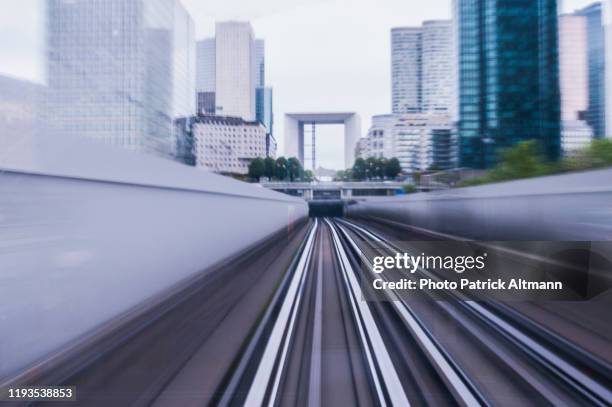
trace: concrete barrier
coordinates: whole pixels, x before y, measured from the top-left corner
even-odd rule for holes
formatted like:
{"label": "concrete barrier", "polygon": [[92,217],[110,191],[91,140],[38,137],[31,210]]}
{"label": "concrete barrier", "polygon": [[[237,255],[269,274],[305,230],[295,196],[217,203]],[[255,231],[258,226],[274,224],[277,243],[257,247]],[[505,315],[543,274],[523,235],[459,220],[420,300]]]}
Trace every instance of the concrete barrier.
{"label": "concrete barrier", "polygon": [[133,306],[284,228],[290,228],[308,214],[308,206],[302,200],[163,159],[91,142],[48,136],[13,143],[0,157],[0,326],[0,379],[14,373]]}
{"label": "concrete barrier", "polygon": [[399,197],[371,198],[353,202],[348,205],[345,212],[350,217],[369,216],[398,222],[416,227],[463,238],[479,240],[521,240],[528,241],[545,240],[574,241],[585,240],[589,241],[612,240],[612,169],[542,177],[467,188],[461,188],[435,192],[411,194]]}

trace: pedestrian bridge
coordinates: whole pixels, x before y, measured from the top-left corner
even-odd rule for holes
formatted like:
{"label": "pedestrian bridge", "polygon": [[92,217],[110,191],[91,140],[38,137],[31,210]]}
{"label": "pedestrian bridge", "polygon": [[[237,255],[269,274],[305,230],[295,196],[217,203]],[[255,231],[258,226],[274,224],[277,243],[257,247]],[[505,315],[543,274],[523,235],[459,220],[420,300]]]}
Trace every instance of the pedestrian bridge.
{"label": "pedestrian bridge", "polygon": [[355,197],[364,196],[392,196],[401,193],[404,184],[392,181],[368,181],[364,182],[262,182],[261,185],[265,188],[284,193],[289,195],[301,197],[308,201],[317,200],[349,200]]}

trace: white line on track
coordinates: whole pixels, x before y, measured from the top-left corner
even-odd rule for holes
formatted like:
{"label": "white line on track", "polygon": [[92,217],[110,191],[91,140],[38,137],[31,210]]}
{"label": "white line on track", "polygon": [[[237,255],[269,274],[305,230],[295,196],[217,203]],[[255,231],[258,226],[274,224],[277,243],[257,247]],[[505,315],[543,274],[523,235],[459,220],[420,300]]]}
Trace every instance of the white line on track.
{"label": "white line on track", "polygon": [[309,383],[308,404],[310,406],[316,407],[321,405],[321,361],[322,323],[322,284],[323,262],[323,239],[319,239],[318,262],[316,284],[315,310],[312,334],[313,338],[311,354],[310,373]]}
{"label": "white line on track", "polygon": [[335,248],[339,258],[343,277],[353,311],[356,317],[356,321],[366,356],[374,382],[380,404],[386,407],[387,403],[383,391],[383,385],[392,406],[410,406],[410,404],[378,328],[368,305],[363,299],[361,289],[339,237],[333,224],[326,219],[331,230]]}
{"label": "white line on track", "polygon": [[[314,238],[318,227],[318,222],[315,218],[315,222],[310,232],[303,252],[293,276],[277,318],[271,332],[259,365],[245,401],[246,406],[259,406],[263,405],[268,385],[272,382],[271,395],[268,402],[268,406],[273,406],[275,401],[284,364],[286,359],[293,332],[294,325],[301,301],[306,273],[312,255]],[[278,367],[275,373],[275,365]]]}
{"label": "white line on track", "polygon": [[[541,344],[523,333],[475,301],[469,299],[461,293],[449,293],[456,297],[460,305],[469,309],[487,323],[512,340],[547,367],[556,375],[572,384],[577,385],[578,390],[584,390],[587,397],[594,397],[590,400],[597,404],[604,404],[612,398],[612,392],[604,386],[557,355]],[[398,251],[385,240],[354,223],[343,220],[342,222],[359,230],[368,236],[374,241],[383,245],[393,252]],[[433,278],[438,278],[426,269],[420,269],[427,275]],[[555,394],[550,394],[548,398],[556,399]]]}
{"label": "white line on track", "polygon": [[[457,372],[455,368],[440,349],[440,345],[428,334],[407,304],[393,291],[386,291],[384,291],[408,327],[436,370],[450,388],[458,402],[470,406],[481,404],[471,389]],[[344,229],[341,226],[340,229],[355,250],[362,258],[366,262],[370,262],[363,252]],[[346,222],[368,236],[374,241],[378,243],[384,243],[382,240],[365,229],[352,223]]]}

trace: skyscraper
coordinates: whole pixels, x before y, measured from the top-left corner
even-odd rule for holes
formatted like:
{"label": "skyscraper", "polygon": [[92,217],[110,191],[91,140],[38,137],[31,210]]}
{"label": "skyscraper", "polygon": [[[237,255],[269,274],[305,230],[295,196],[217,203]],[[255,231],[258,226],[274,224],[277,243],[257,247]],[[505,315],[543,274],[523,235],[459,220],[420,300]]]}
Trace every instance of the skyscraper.
{"label": "skyscraper", "polygon": [[422,54],[421,59],[422,67],[421,71],[422,75],[422,112],[442,112],[447,113],[450,109],[451,105],[452,87],[452,72],[454,68],[453,58],[451,22],[446,20],[424,21],[422,28]]}
{"label": "skyscraper", "polygon": [[268,87],[258,87],[256,91],[256,120],[265,126],[266,130],[266,155],[271,156],[270,150],[271,152],[270,146],[275,143],[273,135],[273,109],[272,88]]}
{"label": "skyscraper", "polygon": [[265,40],[261,39],[255,39],[256,59],[256,63],[255,67],[256,71],[256,87],[265,87]]}
{"label": "skyscraper", "polygon": [[593,134],[593,130],[586,122],[589,103],[589,69],[587,25],[587,18],[580,15],[561,15],[559,19],[559,66],[561,101],[561,113],[562,129],[561,133],[562,149],[564,153],[568,153],[589,143]]}
{"label": "skyscraper", "polygon": [[[416,171],[425,170],[432,166],[440,168],[449,166],[450,161],[446,158],[444,163],[437,163],[445,153],[440,150],[452,144],[450,121],[450,113],[453,106],[453,89],[455,64],[453,56],[455,54],[451,20],[433,20],[424,22],[421,27],[400,27],[391,29],[392,103],[392,115],[372,116],[372,126],[368,134],[368,141],[366,154],[376,156],[397,157],[404,171]],[[434,141],[436,149],[436,161],[434,162]]]}
{"label": "skyscraper", "polygon": [[392,113],[411,113],[420,111],[422,102],[421,89],[421,43],[422,33],[420,28],[412,27],[401,27],[391,29],[391,67]]}
{"label": "skyscraper", "polygon": [[557,19],[557,0],[516,1],[510,0],[456,0],[454,8],[458,35],[458,73],[459,121],[458,125],[460,166],[475,168],[488,168],[496,164],[499,150],[524,140],[535,139],[541,143],[544,152],[549,159],[557,159],[560,154],[560,106],[558,64]]}
{"label": "skyscraper", "polygon": [[400,27],[391,29],[392,105],[392,112],[396,114],[426,112],[448,112],[451,104],[453,61],[451,22],[446,20],[425,21],[421,27]]}
{"label": "skyscraper", "polygon": [[605,128],[605,67],[604,30],[602,16],[602,6],[601,2],[597,2],[575,12],[574,15],[580,16],[584,15],[587,35],[588,59],[588,108],[586,112],[586,120],[593,130],[595,137],[603,137]]}
{"label": "skyscraper", "polygon": [[[265,87],[265,42],[262,38],[255,41],[256,55],[256,61],[255,65],[256,77],[256,120],[263,124],[267,130],[266,132],[268,141],[269,146],[273,137],[273,101],[272,97],[273,91],[271,87]],[[269,154],[270,149],[267,149],[267,156]]]}
{"label": "skyscraper", "polygon": [[604,5],[605,48],[605,83],[606,95],[605,99],[606,103],[606,115],[605,136],[612,138],[612,0],[607,0]]}
{"label": "skyscraper", "polygon": [[195,54],[194,25],[190,16],[178,0],[100,0],[78,1],[48,0],[47,5],[47,73],[49,89],[45,110],[49,125],[65,134],[89,137],[135,150],[152,152],[166,156],[172,156],[176,147],[173,118],[192,115],[195,111]]}
{"label": "skyscraper", "polygon": [[207,38],[197,42],[197,78],[196,82],[197,102],[197,113],[206,114],[215,114],[215,86],[216,77],[215,73],[216,67],[216,51],[215,38]]}
{"label": "skyscraper", "polygon": [[216,24],[215,92],[216,104],[216,113],[221,115],[239,117],[249,121],[255,120],[256,112],[256,90],[257,80],[255,39],[251,25],[247,22],[222,22]]}
{"label": "skyscraper", "polygon": [[[244,75],[243,79],[248,78],[249,82],[253,74],[255,90],[254,100],[256,116],[258,110],[264,110],[256,106],[258,98],[256,94],[258,88],[265,88],[265,40],[256,38],[250,46],[248,37],[252,36],[249,23],[224,22],[217,25],[221,27],[225,39],[218,42],[216,37],[203,39],[197,42],[197,112],[203,114],[224,114],[223,110],[233,110],[240,109],[236,104],[236,98],[230,95],[246,94],[245,88],[251,85],[240,84],[233,80],[228,80],[231,76]],[[220,75],[223,82],[223,88],[221,92],[225,98],[224,106],[217,103],[217,52],[222,54],[227,68],[231,71]],[[251,65],[250,58],[254,52],[254,62],[252,66],[253,72],[246,76],[246,67]],[[231,104],[228,100],[234,100]]]}

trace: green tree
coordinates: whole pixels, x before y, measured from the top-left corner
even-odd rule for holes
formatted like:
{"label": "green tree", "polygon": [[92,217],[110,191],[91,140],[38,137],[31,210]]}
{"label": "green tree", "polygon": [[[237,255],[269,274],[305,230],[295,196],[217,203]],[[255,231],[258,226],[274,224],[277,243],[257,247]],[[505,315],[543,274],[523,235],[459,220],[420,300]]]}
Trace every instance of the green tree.
{"label": "green tree", "polygon": [[302,177],[303,169],[301,164],[299,160],[295,157],[292,157],[288,159],[287,163],[288,173],[289,177],[292,182]]}
{"label": "green tree", "polygon": [[612,141],[609,137],[604,139],[597,139],[592,141],[588,150],[592,158],[592,163],[593,167],[603,167],[612,165]]}
{"label": "green tree", "polygon": [[258,181],[264,174],[265,170],[265,165],[264,161],[261,157],[257,157],[250,162],[248,168],[248,174],[250,178]]}
{"label": "green tree", "polygon": [[373,179],[378,177],[379,170],[378,169],[380,164],[379,160],[375,157],[370,157],[365,160],[366,164],[366,178],[369,179]]}
{"label": "green tree", "polygon": [[562,164],[562,169],[568,171],[584,170],[587,169],[604,167],[612,165],[612,140],[608,139],[596,139],[591,142],[589,146],[577,151],[570,157],[564,160]]}
{"label": "green tree", "polygon": [[354,179],[352,169],[348,169],[344,170],[341,170],[337,171],[335,177],[334,175],[334,180],[337,181],[350,181]]}
{"label": "green tree", "polygon": [[540,176],[547,175],[559,171],[560,167],[554,165],[547,161],[542,153],[536,140],[529,140],[517,144],[501,151],[501,160],[498,165],[483,176],[466,180],[461,183],[460,186],[470,186],[502,181]]}
{"label": "green tree", "polygon": [[303,181],[308,182],[312,182],[314,179],[314,175],[312,171],[310,170],[305,170],[302,177]]}
{"label": "green tree", "polygon": [[387,161],[384,170],[386,178],[387,177],[392,179],[397,177],[401,172],[401,166],[399,160],[396,158],[392,158]]}
{"label": "green tree", "polygon": [[287,161],[285,157],[281,156],[282,157],[277,158],[275,164],[275,175],[278,180],[282,181],[286,179],[287,177]]}
{"label": "green tree", "polygon": [[376,160],[376,169],[375,174],[376,178],[383,179],[385,178],[386,174],[385,175],[385,170],[387,163],[387,159],[383,157],[381,157]]}
{"label": "green tree", "polygon": [[489,172],[488,177],[493,181],[499,181],[539,176],[551,173],[553,169],[546,160],[539,150],[539,146],[536,140],[531,140],[519,143],[512,147],[503,150],[501,154],[502,159],[499,165]]}
{"label": "green tree", "polygon": [[274,159],[270,157],[266,157],[264,160],[264,164],[265,168],[264,172],[264,176],[270,179],[274,178],[276,174],[275,173],[275,161]]}
{"label": "green tree", "polygon": [[361,181],[366,179],[367,173],[367,166],[366,161],[362,158],[357,158],[352,168],[352,178],[358,181]]}

